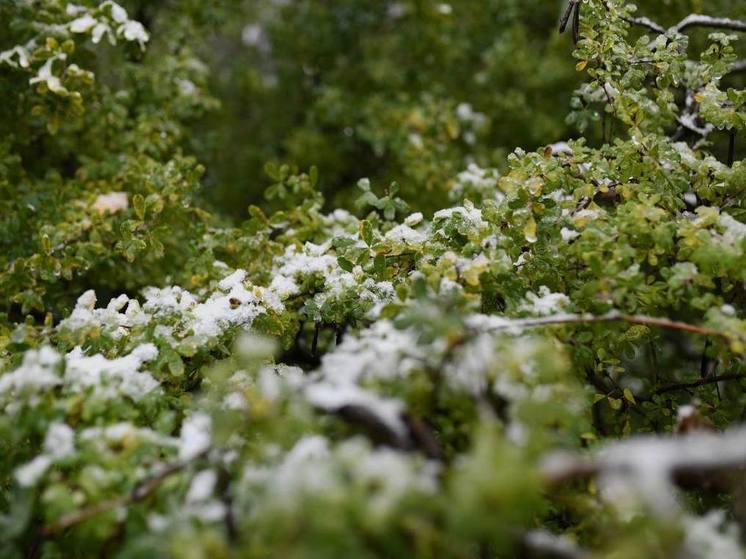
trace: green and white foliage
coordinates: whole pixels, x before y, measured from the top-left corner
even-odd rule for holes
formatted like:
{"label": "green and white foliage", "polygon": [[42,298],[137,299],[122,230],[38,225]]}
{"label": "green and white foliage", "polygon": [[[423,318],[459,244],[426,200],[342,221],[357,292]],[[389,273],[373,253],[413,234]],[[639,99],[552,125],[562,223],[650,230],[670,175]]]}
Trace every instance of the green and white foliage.
{"label": "green and white foliage", "polygon": [[[425,174],[412,170],[407,188],[356,176],[359,197],[347,208],[329,209],[319,189],[319,170],[269,163],[265,205],[250,207],[247,220],[231,227],[196,204],[202,168],[190,154],[189,127],[216,103],[209,93],[209,71],[181,40],[189,24],[198,28],[198,9],[149,53],[158,36],[117,3],[0,2],[4,49],[0,56],[0,123],[10,127],[0,144],[1,229],[0,292],[5,302],[0,337],[0,557],[538,557],[743,557],[739,526],[744,523],[737,471],[746,461],[743,428],[746,340],[746,162],[737,158],[744,124],[744,89],[724,85],[735,65],[737,20],[720,21],[699,54],[687,50],[688,27],[712,25],[711,19],[664,29],[616,0],[572,2],[579,16],[575,57],[588,78],[575,94],[570,121],[586,127],[605,115],[604,141],[596,148],[584,137],[511,152],[499,168],[475,156],[435,186],[451,206],[433,210]],[[451,126],[437,115],[442,106],[453,108],[465,145],[484,151],[480,129],[498,116],[424,97],[404,102],[429,127]],[[436,134],[418,140],[438,153],[454,139]],[[456,17],[460,5],[439,3],[427,18]],[[726,160],[710,141],[720,133],[734,146]],[[403,132],[395,122],[370,128],[390,140]],[[386,121],[392,116],[370,104],[360,108]],[[261,48],[262,29],[249,36]]]}

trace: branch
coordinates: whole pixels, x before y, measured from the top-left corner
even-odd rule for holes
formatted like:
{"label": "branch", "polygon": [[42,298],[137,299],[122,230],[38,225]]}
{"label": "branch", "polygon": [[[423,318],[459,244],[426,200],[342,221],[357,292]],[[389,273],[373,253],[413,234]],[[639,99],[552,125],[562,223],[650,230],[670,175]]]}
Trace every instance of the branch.
{"label": "branch", "polygon": [[739,373],[734,373],[717,376],[710,376],[686,383],[675,383],[661,387],[655,390],[655,394],[659,395],[670,391],[683,390],[690,388],[694,388],[714,383],[731,380],[737,380],[746,377],[746,375]]}
{"label": "branch", "polygon": [[580,548],[572,541],[568,538],[556,535],[546,530],[537,529],[526,532],[521,539],[521,547],[524,552],[521,556],[530,557],[542,557],[556,559],[587,559],[591,556],[586,551]]}
{"label": "branch", "polygon": [[631,24],[641,26],[646,28],[656,33],[660,34],[664,34],[665,30],[663,27],[646,17],[623,17],[622,19],[627,22]]}
{"label": "branch", "polygon": [[621,490],[635,494],[659,514],[669,515],[679,509],[673,489],[675,484],[683,485],[693,479],[711,486],[713,481],[719,481],[714,475],[723,471],[746,467],[746,426],[741,426],[722,433],[712,433],[698,432],[683,436],[638,436],[606,446],[590,456],[578,453],[552,453],[544,460],[541,470],[546,482],[550,484],[556,484],[594,477],[617,493]]}
{"label": "branch", "polygon": [[46,537],[60,531],[81,523],[100,514],[141,501],[151,494],[170,476],[182,470],[194,461],[205,456],[209,449],[188,460],[178,461],[166,466],[159,472],[137,484],[133,490],[128,494],[100,502],[86,508],[66,514],[50,524],[45,526],[41,530],[41,536]]}
{"label": "branch", "polygon": [[515,328],[529,328],[560,324],[582,324],[616,322],[623,322],[683,331],[702,335],[719,337],[731,341],[731,335],[708,327],[695,325],[666,318],[651,317],[642,315],[634,315],[624,314],[617,311],[612,311],[604,315],[578,314],[562,314],[539,318],[518,319],[507,321],[503,324],[498,324],[488,327],[488,331],[508,330]]}
{"label": "branch", "polygon": [[744,21],[728,18],[707,16],[698,14],[691,14],[680,21],[673,29],[678,32],[682,32],[686,28],[695,26],[728,29],[739,31],[746,31],[746,22]]}
{"label": "branch", "polygon": [[746,59],[742,59],[737,61],[732,64],[728,71],[728,73],[736,73],[746,71]]}
{"label": "branch", "polygon": [[[746,22],[735,19],[709,16],[698,14],[691,14],[669,29],[679,33],[690,27],[705,27],[725,29],[729,29],[737,31],[746,31]],[[623,20],[634,25],[640,26],[659,34],[667,33],[667,29],[657,23],[646,17],[622,17]]]}

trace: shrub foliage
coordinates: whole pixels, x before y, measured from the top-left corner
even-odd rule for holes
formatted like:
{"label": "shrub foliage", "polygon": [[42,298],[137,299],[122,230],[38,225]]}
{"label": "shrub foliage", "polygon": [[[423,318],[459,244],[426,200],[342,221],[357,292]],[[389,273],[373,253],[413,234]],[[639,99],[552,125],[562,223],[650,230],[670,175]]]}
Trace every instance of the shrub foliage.
{"label": "shrub foliage", "polygon": [[[288,112],[313,92],[310,121],[292,129],[277,125],[289,144],[268,156],[266,199],[233,224],[203,209],[203,167],[194,153],[210,154],[209,141],[193,137],[218,109],[209,67],[201,58],[197,34],[230,22],[231,5],[180,2],[177,16],[165,7],[45,0],[0,2],[0,209],[0,295],[5,303],[0,318],[0,557],[545,557],[743,557],[745,433],[742,429],[746,343],[746,162],[738,157],[746,116],[736,39],[746,24],[737,18],[695,16],[662,23],[618,0],[571,0],[562,19],[576,46],[544,36],[547,54],[527,53],[527,63],[552,75],[525,77],[515,51],[533,40],[517,26],[493,39],[488,18],[514,18],[519,3],[337,2],[255,2],[247,9],[267,24],[244,27],[244,38],[268,66],[290,94]],[[323,86],[297,83],[293,59],[315,80],[313,56],[329,61],[334,65],[320,68]],[[304,160],[317,150],[330,179],[341,207],[331,210],[323,174]],[[386,162],[384,170],[353,177],[363,149]],[[568,115],[552,101],[577,80]],[[488,87],[519,77],[509,96]],[[556,18],[558,10],[543,1],[536,18]],[[512,141],[538,150],[516,148],[501,161],[500,151]],[[556,142],[568,125],[579,130],[574,140]],[[276,161],[282,152],[302,167]],[[375,62],[402,56],[401,66]]]}

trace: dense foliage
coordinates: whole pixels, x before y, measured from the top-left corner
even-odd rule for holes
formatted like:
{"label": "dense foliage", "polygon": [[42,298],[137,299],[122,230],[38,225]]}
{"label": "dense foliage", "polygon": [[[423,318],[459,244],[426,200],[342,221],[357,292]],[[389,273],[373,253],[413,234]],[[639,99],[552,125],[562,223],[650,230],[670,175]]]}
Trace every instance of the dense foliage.
{"label": "dense foliage", "polygon": [[[638,9],[617,0],[572,0],[566,7],[567,39],[552,30],[565,7],[548,2],[232,2],[114,3],[18,0],[0,3],[0,294],[5,302],[0,322],[0,557],[723,557],[743,557],[740,530],[746,524],[744,492],[746,381],[746,160],[742,159],[746,101],[737,41],[745,9],[714,2],[721,18],[688,17],[689,3],[678,3],[659,21],[652,1]],[[226,214],[241,215],[239,181],[256,181],[260,158],[271,181],[263,200],[234,224],[204,208],[226,205]],[[264,120],[268,128],[244,139],[235,124]],[[248,48],[235,55],[232,32],[240,32]]]}

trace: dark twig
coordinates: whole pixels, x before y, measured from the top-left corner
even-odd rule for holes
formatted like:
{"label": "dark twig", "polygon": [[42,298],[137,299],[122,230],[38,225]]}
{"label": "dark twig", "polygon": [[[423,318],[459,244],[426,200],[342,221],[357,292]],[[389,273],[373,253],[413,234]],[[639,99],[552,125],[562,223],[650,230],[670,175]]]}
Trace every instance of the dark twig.
{"label": "dark twig", "polygon": [[[691,14],[669,29],[679,33],[690,27],[705,27],[725,29],[729,29],[737,31],[746,31],[746,22],[735,19],[709,16],[698,14]],[[663,34],[667,32],[667,29],[657,23],[646,17],[623,17],[624,20],[631,24],[643,27],[658,34]]]}
{"label": "dark twig", "polygon": [[737,380],[746,377],[746,375],[739,373],[734,373],[717,376],[710,376],[686,383],[675,383],[661,387],[654,392],[658,395],[668,392],[679,390],[686,390],[714,383],[731,380]]}
{"label": "dark twig", "polygon": [[705,27],[727,29],[738,31],[746,31],[746,22],[739,20],[729,18],[715,17],[697,14],[691,14],[683,19],[673,28],[675,31],[680,32],[689,27]]}
{"label": "dark twig", "polygon": [[746,427],[741,426],[722,433],[698,432],[684,436],[639,436],[608,445],[595,455],[580,454],[560,452],[549,455],[544,461],[542,470],[545,481],[551,485],[591,477],[601,474],[622,476],[629,481],[635,476],[645,476],[650,472],[650,455],[659,456],[656,473],[666,472],[676,482],[690,474],[705,474],[746,466]]}
{"label": "dark twig", "polygon": [[100,514],[144,500],[151,494],[170,476],[182,470],[194,461],[205,456],[209,449],[190,459],[178,461],[164,467],[161,471],[137,484],[133,490],[128,494],[117,497],[97,503],[89,507],[64,515],[41,530],[41,536],[46,537],[75,525],[79,524]]}
{"label": "dark twig", "polygon": [[733,63],[729,69],[728,73],[735,73],[742,72],[746,71],[746,59],[742,59],[737,61]]}
{"label": "dark twig", "polygon": [[565,30],[573,11],[579,0],[569,0],[568,4],[566,8],[561,17],[559,27],[559,33],[564,33]]}
{"label": "dark twig", "polygon": [[644,27],[656,33],[661,34],[665,33],[665,28],[664,28],[653,21],[646,17],[623,17],[622,19],[628,23]]}
{"label": "dark twig", "polygon": [[729,130],[729,143],[727,159],[727,165],[732,168],[735,158],[735,151],[736,131],[735,127]]}
{"label": "dark twig", "polygon": [[714,329],[664,318],[652,317],[640,315],[630,315],[614,311],[604,315],[576,314],[563,314],[539,318],[519,319],[507,321],[503,324],[493,326],[488,330],[493,331],[538,327],[559,324],[582,324],[616,322],[623,322],[683,331],[702,335],[713,336],[728,340],[732,339],[730,335]]}
{"label": "dark twig", "polygon": [[576,2],[573,18],[572,35],[573,43],[577,44],[580,38],[580,14],[581,4],[578,2]]}
{"label": "dark twig", "polygon": [[311,352],[313,358],[317,358],[318,343],[319,335],[321,327],[320,323],[316,322],[314,326],[314,336],[313,336]]}
{"label": "dark twig", "polygon": [[532,530],[525,533],[521,539],[520,545],[521,551],[520,558],[530,558],[534,559],[539,557],[549,559],[588,559],[590,555],[570,540],[564,537],[555,535],[548,531],[544,530]]}

